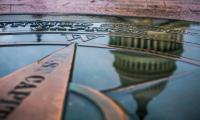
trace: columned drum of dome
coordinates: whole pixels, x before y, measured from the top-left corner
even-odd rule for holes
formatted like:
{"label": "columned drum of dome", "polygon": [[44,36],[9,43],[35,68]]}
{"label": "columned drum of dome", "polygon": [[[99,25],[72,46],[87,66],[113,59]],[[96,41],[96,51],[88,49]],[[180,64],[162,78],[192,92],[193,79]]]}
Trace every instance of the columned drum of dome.
{"label": "columned drum of dome", "polygon": [[[122,47],[132,48],[146,50],[152,50],[162,52],[172,53],[179,54],[182,52],[183,48],[182,44],[183,40],[183,35],[178,33],[170,33],[166,31],[163,31],[165,28],[167,29],[169,25],[171,29],[172,28],[175,28],[173,29],[184,31],[184,27],[187,27],[188,25],[189,24],[184,24],[181,22],[167,23],[169,21],[162,21],[164,22],[160,25],[158,26],[163,29],[162,31],[148,29],[147,30],[143,30],[142,32],[137,34],[132,37],[116,36],[111,36],[110,39],[110,45]],[[153,23],[148,23],[151,24]],[[164,23],[165,22],[166,22],[165,24]],[[137,24],[139,24],[138,22]],[[163,24],[165,25],[161,25]]]}

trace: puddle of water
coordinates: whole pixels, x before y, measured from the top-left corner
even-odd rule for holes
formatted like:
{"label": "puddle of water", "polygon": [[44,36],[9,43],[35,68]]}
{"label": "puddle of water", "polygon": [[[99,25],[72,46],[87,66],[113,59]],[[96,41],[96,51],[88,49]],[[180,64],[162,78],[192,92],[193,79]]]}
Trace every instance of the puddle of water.
{"label": "puddle of water", "polygon": [[82,84],[96,89],[103,90],[109,89],[111,88],[118,87],[124,84],[124,85],[137,84],[149,81],[150,80],[160,79],[166,77],[172,76],[174,72],[177,74],[183,72],[194,70],[198,68],[196,66],[181,62],[175,62],[177,61],[162,58],[143,54],[135,53],[120,52],[116,50],[113,50],[98,48],[78,47],[76,57],[72,81],[76,83]]}
{"label": "puddle of water", "polygon": [[148,111],[148,113],[146,117],[146,120],[155,120],[166,119],[186,120],[190,119],[195,120],[199,119],[199,115],[200,107],[199,103],[200,99],[199,95],[200,85],[200,80],[199,82],[200,74],[200,69],[198,69],[190,75],[178,78],[175,80],[169,81],[166,86],[164,90],[157,96],[152,99],[152,101],[149,101],[149,105],[145,107]]}
{"label": "puddle of water", "polygon": [[[172,109],[174,104],[168,103],[169,104],[161,103],[166,109],[158,111],[164,112],[162,117],[160,114],[157,117],[157,109],[160,108],[159,106],[159,102],[164,102],[172,97],[175,101],[179,101],[179,97],[183,96],[182,98],[187,100],[182,102],[175,108],[179,113],[186,112],[187,105],[191,111],[195,105],[192,107],[188,104],[194,100],[194,104],[198,104],[199,97],[193,95],[198,95],[198,92],[200,85],[198,82],[199,77],[198,73],[200,73],[199,67],[186,63],[162,58],[143,54],[135,53],[120,52],[116,50],[111,50],[107,49],[97,48],[79,47],[77,50],[76,58],[72,81],[75,83],[80,84],[94,88],[100,90],[107,91],[106,93],[123,106],[132,118],[139,118],[143,119],[145,116],[149,119],[155,119],[172,117],[173,118],[177,118],[175,110],[173,112],[169,112],[169,114],[164,114],[168,109]],[[143,90],[136,93],[127,92],[127,94],[118,94],[110,95],[108,91],[118,87],[124,87],[141,84],[148,82],[154,81],[157,79],[161,79],[167,77],[168,81],[163,82],[157,85]],[[185,72],[191,72],[188,77],[182,77],[175,79],[171,81],[172,78],[178,74],[185,74]],[[185,103],[185,108],[182,112],[180,107]],[[187,116],[192,116],[194,112],[189,112]],[[154,104],[148,110],[148,104]],[[181,92],[182,88],[183,91],[188,90],[187,92]],[[191,71],[196,71],[197,73],[195,74]],[[156,102],[158,103],[153,103],[155,98]],[[152,114],[147,116],[146,115],[152,113]],[[172,91],[173,88],[176,91]]]}
{"label": "puddle of water", "polygon": [[[160,20],[134,20],[130,19],[128,23],[134,23],[131,29],[136,32],[128,35],[122,32],[128,28],[120,25],[115,26],[115,32],[110,32],[109,34],[101,35],[71,34],[47,34],[19,35],[0,35],[0,42],[16,42],[20,41],[42,42],[40,41],[76,42],[83,45],[77,48],[73,73],[72,78],[72,83],[80,84],[89,87],[93,88],[110,97],[123,108],[132,119],[158,120],[163,119],[169,120],[174,119],[178,120],[199,119],[200,109],[199,103],[200,99],[199,89],[200,90],[199,76],[200,71],[199,67],[200,63],[200,48],[199,35],[196,34],[200,29],[200,25],[181,21]],[[1,56],[0,61],[0,77],[8,74],[25,65],[33,62],[62,47],[63,46],[32,46],[30,47],[1,47],[0,52]],[[84,117],[89,116],[92,120],[96,117],[101,118],[98,114],[94,113],[94,108],[88,108],[87,112],[83,110],[91,105],[74,94],[70,93],[67,105],[67,111],[69,112],[66,119],[76,119],[76,110],[86,112],[79,115]],[[93,27],[99,27],[102,23],[96,23]],[[152,27],[155,29],[144,29],[145,26]],[[104,48],[96,48],[100,45],[105,44]],[[95,45],[92,47],[86,47],[86,45]],[[184,60],[183,57],[187,57],[189,61]],[[115,47],[111,49],[105,47]],[[150,54],[148,53],[155,53],[156,55]]]}

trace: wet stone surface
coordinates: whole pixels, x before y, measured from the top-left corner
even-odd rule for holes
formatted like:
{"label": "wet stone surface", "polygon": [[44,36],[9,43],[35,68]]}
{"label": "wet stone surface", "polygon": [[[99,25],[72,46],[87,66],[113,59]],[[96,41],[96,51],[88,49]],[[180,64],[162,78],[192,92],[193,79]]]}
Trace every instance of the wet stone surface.
{"label": "wet stone surface", "polygon": [[179,19],[190,20],[194,20],[199,21],[200,19],[199,15],[200,13],[199,9],[200,7],[200,2],[197,0],[80,0],[76,1],[66,0],[56,0],[58,1],[52,0],[1,0],[0,3],[0,14],[27,13],[37,14],[38,13],[46,13],[69,14],[88,14],[109,15],[132,16],[149,17],[164,18]]}
{"label": "wet stone surface", "polygon": [[[199,23],[189,22],[185,21],[142,18],[123,19],[128,22],[116,21],[99,22],[84,21],[86,22],[54,21],[43,20],[37,21],[32,20],[15,22],[14,21],[4,22],[0,22],[0,53],[2,57],[0,59],[0,77],[7,75],[25,65],[30,63],[67,44],[77,43],[77,47],[75,57],[71,81],[72,84],[77,84],[92,88],[98,91],[102,94],[108,96],[118,104],[132,120],[187,120],[189,119],[196,120],[200,119],[199,115],[200,107],[200,92],[199,94],[200,86],[200,44],[199,40],[200,36],[200,27]],[[77,103],[81,104],[80,110],[84,110],[85,106],[92,104],[85,101],[79,102],[77,96],[71,92],[65,106],[66,108],[63,113],[80,111],[70,106]],[[87,114],[94,111],[93,105],[87,112],[81,114],[82,119],[87,119]],[[79,119],[79,116],[69,116],[65,119]],[[42,46],[53,42],[64,44],[60,45],[51,44],[51,46]],[[102,118],[97,114],[92,114],[91,118],[95,117]],[[41,46],[32,46],[33,43]],[[15,46],[19,44],[22,46]]]}

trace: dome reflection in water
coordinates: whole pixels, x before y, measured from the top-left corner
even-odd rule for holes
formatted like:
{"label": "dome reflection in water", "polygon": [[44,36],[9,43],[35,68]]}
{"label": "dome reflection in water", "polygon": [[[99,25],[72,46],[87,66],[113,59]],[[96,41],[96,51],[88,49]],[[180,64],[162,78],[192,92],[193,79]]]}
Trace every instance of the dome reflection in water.
{"label": "dome reflection in water", "polygon": [[[143,55],[131,52],[132,51],[123,51],[114,51],[112,52],[115,58],[113,65],[118,73],[121,81],[121,85],[118,89],[126,87],[132,85],[136,85],[165,78],[170,77],[176,69],[176,61],[171,60],[151,55]],[[132,37],[126,37],[120,36],[110,37],[109,43],[111,46],[131,49],[146,50],[152,50],[156,53],[157,52],[165,54],[166,53],[171,54],[175,54],[180,56],[183,51],[183,47],[182,42],[183,34],[171,34],[166,32],[152,31],[145,31],[144,35]],[[137,103],[137,108],[135,116],[134,111],[129,109],[128,105],[132,103],[124,103],[124,107],[130,115],[132,119],[137,119],[143,120],[148,113],[147,108],[150,101],[156,96],[166,87],[167,81],[163,81],[158,84],[136,91],[129,93]],[[111,96],[114,98],[119,95],[113,95],[106,91]],[[116,98],[116,101],[120,102]]]}

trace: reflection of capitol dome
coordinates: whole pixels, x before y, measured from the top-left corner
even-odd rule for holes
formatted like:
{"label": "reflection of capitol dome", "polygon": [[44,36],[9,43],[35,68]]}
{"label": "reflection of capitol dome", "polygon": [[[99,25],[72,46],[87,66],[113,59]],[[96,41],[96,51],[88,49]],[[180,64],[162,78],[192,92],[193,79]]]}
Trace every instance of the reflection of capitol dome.
{"label": "reflection of capitol dome", "polygon": [[[116,70],[119,74],[120,79],[122,84],[121,87],[123,87],[131,85],[139,84],[168,77],[171,76],[176,69],[176,65],[175,61],[154,56],[142,54],[136,53],[138,52],[116,51],[112,51],[113,54],[115,58],[115,60],[113,64]],[[110,37],[110,39],[109,44],[114,46],[128,48],[146,49],[151,50],[158,51],[164,53],[170,53],[174,54],[179,55],[182,53],[183,49],[182,41],[183,37],[181,34],[176,34],[174,33],[172,34],[165,32],[149,31],[145,31],[144,35],[133,37],[126,37],[120,36]],[[137,113],[140,119],[144,119],[147,113],[147,107],[148,103],[164,89],[167,83],[168,82],[162,82],[155,85],[138,91],[131,94],[137,102],[138,106]]]}
{"label": "reflection of capitol dome", "polygon": [[[132,85],[139,84],[150,81],[164,78],[169,76],[172,75],[176,68],[176,64],[175,61],[158,57],[147,55],[141,54],[134,52],[114,51],[112,52],[115,58],[115,60],[113,64],[116,70],[119,74],[120,79],[122,84],[121,87]],[[132,95],[137,102],[138,105],[137,114],[141,120],[146,116],[147,112],[147,108],[146,108],[149,102],[150,101],[151,101],[153,97],[157,96],[164,88],[166,84],[166,82],[164,82],[142,90]]]}
{"label": "reflection of capitol dome", "polygon": [[[137,53],[133,53],[117,51],[112,52],[115,58],[114,65],[115,68],[119,75],[121,83],[121,87],[123,87],[131,85],[139,84],[147,82],[154,80],[160,79],[171,76],[172,75],[176,68],[176,66],[175,61],[170,60],[153,56],[139,54]],[[156,96],[165,88],[166,84],[166,82],[162,82],[162,83],[157,84],[154,86],[149,87],[145,89],[143,89],[137,92],[132,94],[132,95],[137,102],[138,107],[137,112],[137,114],[141,120],[146,116],[147,112],[147,107],[148,103],[152,100],[152,98]]]}
{"label": "reflection of capitol dome", "polygon": [[[176,66],[175,61],[170,60],[153,56],[139,54],[137,53],[133,53],[117,51],[112,52],[115,58],[114,65],[114,66],[119,75],[121,83],[121,87],[132,85],[139,84],[147,82],[154,80],[160,79],[171,76],[172,75],[176,68]],[[162,82],[164,83],[155,84],[157,85],[138,91],[137,93],[133,93],[132,95],[137,102],[138,107],[137,112],[137,114],[141,120],[146,116],[147,112],[147,107],[148,103],[152,100],[152,98],[158,95],[164,88],[166,84],[166,82]]]}
{"label": "reflection of capitol dome", "polygon": [[[119,74],[119,75],[122,80],[122,86],[127,85],[131,84],[129,83],[135,84],[166,77],[171,75],[176,68],[176,66],[175,61],[158,57],[147,55],[139,54],[135,52],[113,51],[114,57],[115,57],[114,66]],[[163,53],[176,53],[176,55],[180,55],[183,50],[182,40],[183,38],[184,37],[180,34],[176,33],[169,33],[161,31],[162,32],[152,31],[145,31],[145,35],[138,36],[134,37],[114,36],[110,37],[109,45],[113,45],[118,47],[133,48],[146,49],[150,49],[156,51],[160,51]],[[165,24],[161,27],[170,27],[174,26],[178,27],[175,29],[181,28],[186,25],[185,24],[181,27],[182,23],[175,22],[169,24]]]}

